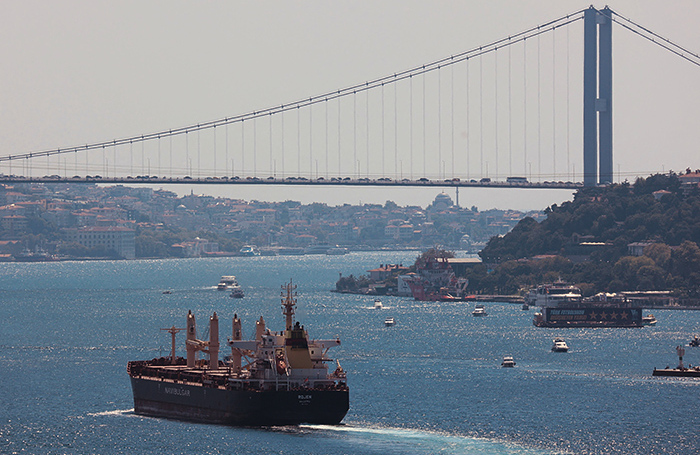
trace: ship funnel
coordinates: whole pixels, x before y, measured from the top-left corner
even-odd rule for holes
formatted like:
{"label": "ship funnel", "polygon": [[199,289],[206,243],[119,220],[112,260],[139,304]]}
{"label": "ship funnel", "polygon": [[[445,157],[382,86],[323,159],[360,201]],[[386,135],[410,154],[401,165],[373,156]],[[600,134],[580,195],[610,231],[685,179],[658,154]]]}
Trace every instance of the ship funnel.
{"label": "ship funnel", "polygon": [[215,311],[213,315],[210,319],[210,326],[209,349],[209,370],[217,370],[219,366],[218,360],[219,354],[219,319]]}

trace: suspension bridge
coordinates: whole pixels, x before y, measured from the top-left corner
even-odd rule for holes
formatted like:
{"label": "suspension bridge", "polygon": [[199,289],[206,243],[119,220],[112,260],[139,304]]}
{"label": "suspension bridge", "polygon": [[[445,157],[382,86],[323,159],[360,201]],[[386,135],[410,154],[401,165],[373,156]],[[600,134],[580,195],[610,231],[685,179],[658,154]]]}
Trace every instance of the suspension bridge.
{"label": "suspension bridge", "polygon": [[322,94],[250,112],[178,128],[81,145],[0,155],[0,182],[73,182],[181,184],[416,186],[494,187],[571,189],[615,182],[613,155],[613,27],[634,34],[699,67],[700,56],[609,9],[589,7],[507,37],[403,71]]}

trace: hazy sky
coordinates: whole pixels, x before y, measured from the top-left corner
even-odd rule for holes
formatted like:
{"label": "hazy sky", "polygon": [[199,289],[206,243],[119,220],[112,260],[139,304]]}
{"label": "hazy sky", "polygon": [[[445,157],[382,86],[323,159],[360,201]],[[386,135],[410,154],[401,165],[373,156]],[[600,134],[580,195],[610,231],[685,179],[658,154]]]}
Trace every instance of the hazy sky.
{"label": "hazy sky", "polygon": [[[482,45],[588,7],[588,3],[565,0],[477,1],[333,1],[282,2],[108,1],[0,1],[0,156],[134,136],[222,118],[302,99],[401,71]],[[613,34],[614,56],[614,134],[615,178],[629,179],[655,171],[700,167],[697,150],[700,68],[615,25]],[[437,193],[436,189],[408,189],[203,187],[167,186],[180,193],[189,191],[259,200],[317,200],[334,204],[393,200],[401,204],[427,205]],[[700,1],[625,0],[609,4],[615,11],[695,52],[700,52]],[[460,205],[505,208],[538,209],[571,197],[568,191],[461,190]],[[572,158],[569,171],[579,159],[580,112],[573,112],[570,119]],[[562,133],[564,119],[552,118],[542,129],[543,136]],[[570,31],[572,67],[579,71],[576,48],[581,24]],[[514,100],[523,93],[521,82],[512,85]],[[569,79],[578,85],[579,73]],[[565,35],[557,37],[560,47]]]}

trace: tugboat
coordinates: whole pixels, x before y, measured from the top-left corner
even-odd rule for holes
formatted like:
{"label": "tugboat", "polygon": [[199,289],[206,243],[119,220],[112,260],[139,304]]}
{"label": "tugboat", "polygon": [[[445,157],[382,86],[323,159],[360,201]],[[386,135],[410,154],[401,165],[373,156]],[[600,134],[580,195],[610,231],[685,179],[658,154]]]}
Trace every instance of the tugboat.
{"label": "tugboat", "polygon": [[[127,369],[131,381],[135,414],[219,424],[251,426],[294,425],[303,423],[335,425],[341,423],[349,408],[349,393],[345,372],[336,360],[336,370],[329,372],[326,364],[333,361],[327,355],[329,349],[340,345],[340,339],[311,340],[303,326],[293,318],[296,301],[295,287],[291,281],[282,288],[282,305],[286,328],[279,332],[270,332],[262,317],[256,323],[255,339],[247,341],[241,339],[241,320],[234,314],[232,335],[228,342],[232,355],[224,361],[219,360],[219,321],[216,312],[209,320],[209,341],[198,340],[194,313],[188,312],[185,328],[163,329],[172,335],[172,349],[170,357],[128,362]],[[181,330],[186,330],[187,359],[175,356],[175,336]],[[208,359],[196,359],[197,350],[206,353]]]}

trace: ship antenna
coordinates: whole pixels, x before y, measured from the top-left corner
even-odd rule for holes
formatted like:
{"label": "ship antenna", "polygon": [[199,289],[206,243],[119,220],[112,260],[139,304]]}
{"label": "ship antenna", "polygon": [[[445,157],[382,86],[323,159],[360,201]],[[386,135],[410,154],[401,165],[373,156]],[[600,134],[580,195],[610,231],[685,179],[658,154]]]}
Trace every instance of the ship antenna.
{"label": "ship antenna", "polygon": [[281,300],[282,304],[283,312],[286,318],[286,330],[292,330],[293,322],[294,308],[297,302],[297,294],[296,292],[297,286],[293,284],[291,278],[288,284],[281,286],[282,290],[281,297],[283,297]]}

